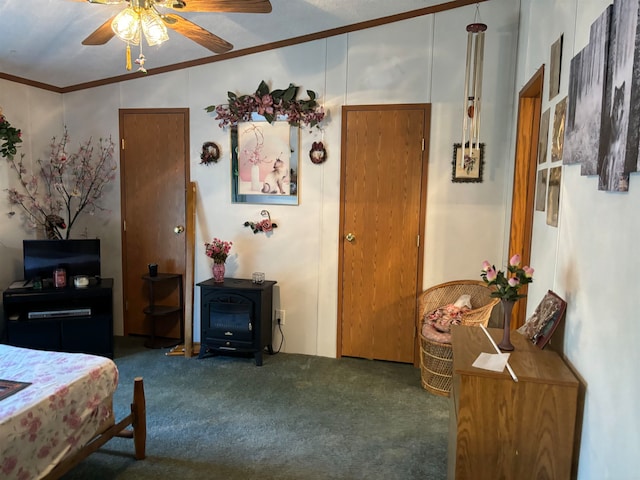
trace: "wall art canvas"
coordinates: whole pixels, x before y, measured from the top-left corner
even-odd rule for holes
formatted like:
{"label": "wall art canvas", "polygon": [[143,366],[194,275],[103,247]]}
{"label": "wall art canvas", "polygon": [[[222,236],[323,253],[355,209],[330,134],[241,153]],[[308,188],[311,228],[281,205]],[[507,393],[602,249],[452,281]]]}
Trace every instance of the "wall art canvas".
{"label": "wall art canvas", "polygon": [[637,163],[638,128],[631,128],[634,122],[630,122],[631,100],[633,90],[638,88],[638,69],[634,67],[635,49],[638,19],[638,0],[615,0],[612,9],[606,82],[603,107],[603,117],[598,165],[599,182],[598,189],[608,191],[628,191],[629,174],[625,172],[625,162]]}
{"label": "wall art canvas", "polygon": [[549,173],[547,193],[547,212],[546,223],[551,226],[556,227],[558,226],[560,188],[561,186],[561,175],[562,167],[549,168]]}
{"label": "wall art canvas", "polygon": [[563,38],[563,34],[551,45],[550,57],[549,100],[553,99],[560,91],[561,69],[562,60]]}
{"label": "wall art canvas", "polygon": [[283,121],[271,124],[265,121],[241,122],[231,129],[232,173],[232,201],[242,203],[298,204],[298,182],[299,172],[298,151],[299,129]]}
{"label": "wall art canvas", "polygon": [[555,107],[554,120],[552,135],[552,139],[551,158],[552,162],[556,162],[562,160],[564,143],[565,119],[566,113],[567,97],[558,102]]}
{"label": "wall art canvas", "polygon": [[536,204],[535,202],[536,211],[545,211],[546,198],[547,186],[547,175],[548,171],[545,167],[545,169],[538,171],[537,177],[536,188]]}
{"label": "wall art canvas", "polygon": [[546,162],[547,158],[548,146],[549,131],[550,121],[550,109],[547,109],[541,116],[539,133],[537,158],[538,156],[538,164],[542,164]]}
{"label": "wall art canvas", "polygon": [[591,26],[590,31],[589,43],[571,61],[569,79],[568,100],[565,124],[565,132],[563,156],[563,164],[581,164],[581,175],[596,175],[603,117],[603,101],[605,86],[610,19],[612,6],[609,6]]}

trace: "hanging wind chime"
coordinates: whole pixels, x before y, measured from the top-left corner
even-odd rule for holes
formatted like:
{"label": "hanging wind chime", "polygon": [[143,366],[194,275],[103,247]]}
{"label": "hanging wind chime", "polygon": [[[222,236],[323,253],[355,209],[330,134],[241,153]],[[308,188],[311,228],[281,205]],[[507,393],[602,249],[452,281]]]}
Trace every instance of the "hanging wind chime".
{"label": "hanging wind chime", "polygon": [[[462,168],[466,162],[474,162],[479,160],[473,156],[479,155],[480,143],[480,123],[483,67],[484,37],[488,25],[481,23],[472,23],[466,26],[467,36],[466,69],[465,73],[463,115],[461,148],[462,152],[459,161]],[[476,18],[480,15],[476,6]]]}

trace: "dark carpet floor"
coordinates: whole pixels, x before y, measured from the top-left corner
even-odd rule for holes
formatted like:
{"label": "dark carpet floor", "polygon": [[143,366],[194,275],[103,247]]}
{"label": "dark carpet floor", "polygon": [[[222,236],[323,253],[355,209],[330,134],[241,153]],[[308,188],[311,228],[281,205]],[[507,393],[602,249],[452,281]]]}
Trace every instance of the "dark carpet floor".
{"label": "dark carpet floor", "polygon": [[263,367],[256,367],[252,357],[217,356],[202,359],[166,356],[166,350],[144,349],[142,338],[117,337],[115,358],[120,374],[120,384],[114,400],[118,420],[126,416],[132,399],[133,377],[144,377],[148,421],[147,459],[134,461],[132,441],[114,438],[63,478],[67,480],[84,479],[196,479],[243,480],[247,479],[320,480],[338,479],[401,480],[421,479],[440,480],[445,479],[448,426],[448,399],[432,395],[420,387],[420,370],[410,365],[350,358],[337,359],[284,353],[265,355]]}

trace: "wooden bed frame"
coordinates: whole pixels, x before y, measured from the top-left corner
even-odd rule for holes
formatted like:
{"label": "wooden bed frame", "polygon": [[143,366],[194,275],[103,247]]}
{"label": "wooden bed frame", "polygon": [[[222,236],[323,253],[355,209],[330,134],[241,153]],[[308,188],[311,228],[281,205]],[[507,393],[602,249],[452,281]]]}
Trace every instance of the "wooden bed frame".
{"label": "wooden bed frame", "polygon": [[56,480],[76,466],[83,460],[98,449],[113,437],[117,437],[132,438],[134,442],[135,458],[140,460],[145,458],[146,438],[146,407],[143,382],[142,377],[136,377],[134,380],[133,403],[131,405],[131,413],[119,422],[104,431],[95,437],[80,450],[73,455],[65,459],[59,464],[48,474],[42,479],[49,480]]}

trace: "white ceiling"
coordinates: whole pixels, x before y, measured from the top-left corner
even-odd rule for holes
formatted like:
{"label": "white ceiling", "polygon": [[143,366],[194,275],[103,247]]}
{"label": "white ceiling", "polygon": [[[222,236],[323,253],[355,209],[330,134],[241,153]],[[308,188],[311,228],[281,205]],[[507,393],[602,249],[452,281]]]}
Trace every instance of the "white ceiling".
{"label": "white ceiling", "polygon": [[[124,75],[138,75],[135,64],[132,72],[125,71],[125,44],[117,38],[112,39],[104,46],[84,46],[80,42],[113,15],[123,9],[124,5],[103,5],[71,0],[0,0],[0,73],[61,88]],[[371,20],[432,6],[449,3],[445,0],[271,0],[272,12],[268,14],[231,13],[181,13],[182,16],[228,41],[234,45],[234,51]],[[151,73],[155,68],[212,57],[214,53],[170,30],[170,40],[156,47],[143,46],[147,67]],[[139,47],[132,46],[132,58],[138,57]]]}

